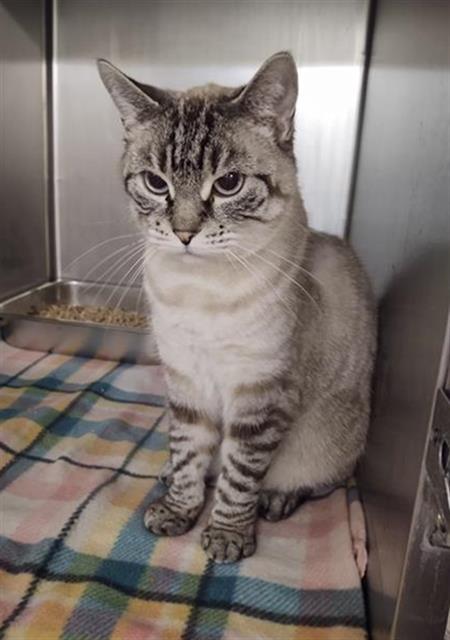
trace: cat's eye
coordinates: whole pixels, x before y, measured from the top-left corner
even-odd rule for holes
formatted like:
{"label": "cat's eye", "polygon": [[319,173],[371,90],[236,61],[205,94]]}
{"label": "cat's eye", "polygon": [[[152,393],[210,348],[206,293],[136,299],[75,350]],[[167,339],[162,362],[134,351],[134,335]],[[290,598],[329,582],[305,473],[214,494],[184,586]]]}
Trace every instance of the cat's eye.
{"label": "cat's eye", "polygon": [[242,188],[245,181],[245,177],[241,174],[237,172],[230,172],[217,179],[214,183],[214,191],[221,196],[228,197],[237,194]]}
{"label": "cat's eye", "polygon": [[144,174],[144,180],[145,184],[149,191],[156,195],[165,195],[169,192],[169,188],[167,182],[162,178],[160,176],[149,171],[145,171]]}

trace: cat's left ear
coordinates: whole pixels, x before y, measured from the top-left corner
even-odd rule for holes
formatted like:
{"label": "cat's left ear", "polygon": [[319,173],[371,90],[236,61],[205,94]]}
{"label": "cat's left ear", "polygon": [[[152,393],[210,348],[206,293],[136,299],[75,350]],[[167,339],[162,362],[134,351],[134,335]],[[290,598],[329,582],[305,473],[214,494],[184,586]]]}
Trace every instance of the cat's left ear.
{"label": "cat's left ear", "polygon": [[265,118],[270,117],[274,119],[279,144],[286,145],[292,141],[294,130],[294,119],[298,88],[297,66],[290,52],[279,52],[268,59],[235,99],[235,103],[239,103],[255,115]]}
{"label": "cat's left ear", "polygon": [[151,86],[142,84],[130,78],[109,62],[103,59],[98,59],[97,63],[99,74],[106,88],[110,94],[120,113],[122,121],[125,127],[128,128],[140,122],[151,119],[157,112],[162,110],[170,100],[168,92],[162,90]]}

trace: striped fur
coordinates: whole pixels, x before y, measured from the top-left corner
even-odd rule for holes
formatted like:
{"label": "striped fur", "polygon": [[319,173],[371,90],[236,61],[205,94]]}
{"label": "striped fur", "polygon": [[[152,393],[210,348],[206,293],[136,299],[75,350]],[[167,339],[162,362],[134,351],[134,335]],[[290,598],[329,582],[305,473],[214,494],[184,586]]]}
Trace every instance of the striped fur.
{"label": "striped fur", "polygon": [[[309,230],[298,186],[292,142],[297,83],[295,64],[289,54],[280,53],[268,60],[247,86],[232,90],[211,85],[184,93],[166,92],[131,81],[107,62],[99,62],[101,75],[120,111],[126,132],[126,147],[123,160],[125,184],[133,210],[147,238],[150,256],[146,262],[145,283],[152,310],[153,328],[166,374],[172,418],[170,486],[166,495],[148,508],[144,522],[153,533],[172,535],[182,534],[193,525],[204,504],[205,475],[216,472],[215,502],[201,543],[210,558],[227,563],[254,552],[257,509],[270,520],[288,516],[302,499],[343,481],[352,471],[364,448],[369,414],[369,388],[375,345],[375,322],[371,293],[362,269],[350,248],[341,240]],[[222,197],[214,187],[215,181],[231,171],[246,176],[242,188],[234,196]],[[168,194],[155,196],[146,188],[145,172],[155,173],[167,182]],[[193,235],[187,247],[175,232]]]}

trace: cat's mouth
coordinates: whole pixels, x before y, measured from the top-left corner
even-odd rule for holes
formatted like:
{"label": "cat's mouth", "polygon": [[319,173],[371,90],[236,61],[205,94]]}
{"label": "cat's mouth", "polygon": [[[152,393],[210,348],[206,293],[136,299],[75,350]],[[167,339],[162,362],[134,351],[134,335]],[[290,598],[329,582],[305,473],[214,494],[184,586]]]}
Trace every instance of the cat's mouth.
{"label": "cat's mouth", "polygon": [[180,247],[177,253],[182,259],[187,260],[194,259],[198,259],[204,257],[200,252],[194,249],[188,245],[189,246],[186,246]]}
{"label": "cat's mouth", "polygon": [[187,245],[187,246],[179,244],[177,245],[168,243],[168,245],[164,247],[164,251],[172,256],[173,259],[187,261],[185,262],[196,260],[205,260],[209,258],[214,258],[224,254],[222,253],[224,252],[211,250],[209,247]]}

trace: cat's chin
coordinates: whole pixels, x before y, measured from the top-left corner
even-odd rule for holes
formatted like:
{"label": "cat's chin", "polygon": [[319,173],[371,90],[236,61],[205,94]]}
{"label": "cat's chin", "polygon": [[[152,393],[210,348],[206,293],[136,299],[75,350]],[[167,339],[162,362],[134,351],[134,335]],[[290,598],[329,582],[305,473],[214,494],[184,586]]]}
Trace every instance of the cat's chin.
{"label": "cat's chin", "polygon": [[189,262],[205,258],[205,256],[199,253],[193,251],[187,250],[183,251],[180,251],[179,256],[179,257],[182,261]]}
{"label": "cat's chin", "polygon": [[169,256],[172,260],[186,262],[191,262],[202,259],[206,258],[208,254],[200,251],[194,250],[188,247],[179,248],[171,247],[169,251],[165,251],[166,255]]}
{"label": "cat's chin", "polygon": [[171,247],[164,252],[173,259],[176,260],[180,260],[184,262],[189,262],[197,260],[204,260],[213,258],[224,257],[222,252],[209,251],[206,249],[202,249],[187,247]]}

